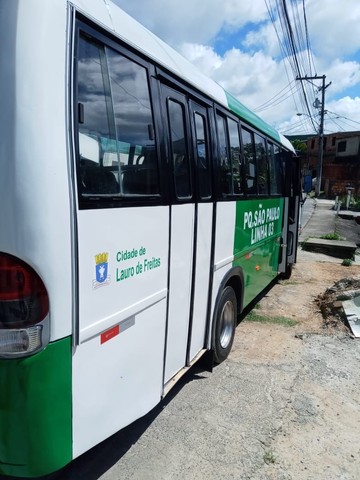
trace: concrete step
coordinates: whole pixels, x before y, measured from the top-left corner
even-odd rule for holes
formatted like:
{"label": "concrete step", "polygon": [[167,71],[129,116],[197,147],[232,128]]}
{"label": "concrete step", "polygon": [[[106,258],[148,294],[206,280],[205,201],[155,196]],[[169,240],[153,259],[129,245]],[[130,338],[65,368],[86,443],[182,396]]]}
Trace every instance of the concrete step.
{"label": "concrete step", "polygon": [[354,259],[355,253],[357,247],[355,243],[347,241],[341,240],[331,240],[316,238],[309,238],[302,242],[301,241],[302,248],[305,250],[324,254],[343,259]]}

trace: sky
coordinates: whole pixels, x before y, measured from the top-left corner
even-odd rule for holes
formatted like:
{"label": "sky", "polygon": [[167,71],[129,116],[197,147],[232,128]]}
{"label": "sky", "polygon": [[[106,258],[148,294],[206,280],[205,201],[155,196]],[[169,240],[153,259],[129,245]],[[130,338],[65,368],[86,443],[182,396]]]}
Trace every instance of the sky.
{"label": "sky", "polygon": [[[317,92],[322,81],[305,82],[305,88],[313,93],[308,111],[296,92],[300,88],[289,62],[284,60],[276,31],[270,18],[267,6],[273,6],[277,0],[118,0],[114,0],[120,7],[184,56],[284,135],[317,133],[319,125],[319,111],[311,105],[316,97],[321,101],[321,92]],[[306,52],[300,57],[303,61],[303,76],[326,75],[325,106],[324,133],[360,130],[360,0],[287,0],[287,4],[298,1],[300,26],[303,21],[303,3],[305,7],[308,36],[311,47],[311,57]],[[281,34],[280,24],[274,18],[277,32]],[[304,22],[300,30],[305,32]],[[312,123],[309,117],[309,112],[313,119]]]}

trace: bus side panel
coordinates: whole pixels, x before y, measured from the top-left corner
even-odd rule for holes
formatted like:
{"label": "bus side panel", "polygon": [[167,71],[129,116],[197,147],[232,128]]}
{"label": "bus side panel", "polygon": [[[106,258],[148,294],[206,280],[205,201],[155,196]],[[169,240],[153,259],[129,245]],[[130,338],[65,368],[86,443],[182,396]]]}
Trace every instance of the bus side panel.
{"label": "bus side panel", "polygon": [[268,286],[278,273],[278,264],[281,242],[284,200],[279,198],[269,199],[263,199],[262,198],[246,201],[238,201],[236,208],[236,230],[234,246],[234,266],[240,266],[244,273],[245,284],[244,287],[244,307],[250,303],[262,290]]}
{"label": "bus side panel", "polygon": [[209,282],[211,254],[212,231],[213,213],[213,203],[204,203],[198,205],[197,232],[196,259],[194,293],[193,319],[191,335],[190,356],[191,361],[204,346],[205,333],[206,329],[207,309],[209,294]]}
{"label": "bus side panel", "polygon": [[74,455],[77,456],[146,413],[159,402],[161,397],[164,361],[169,244],[169,207],[165,206],[134,207],[130,208],[118,208],[78,211],[79,279],[79,341],[73,359],[73,403]]}
{"label": "bus side panel", "polygon": [[186,363],[186,352],[189,328],[189,317],[192,275],[193,261],[194,227],[194,204],[186,204],[172,206],[171,223],[171,250],[169,266],[170,271],[169,290],[168,322],[167,327],[165,372],[164,379],[165,385]]}
{"label": "bus side panel", "polygon": [[210,319],[212,324],[215,304],[221,283],[227,273],[232,267],[234,257],[233,253],[234,245],[236,215],[236,203],[232,201],[230,202],[218,202],[216,206],[215,244],[214,257],[212,293],[212,302]]}
{"label": "bus side panel", "polygon": [[62,467],[72,460],[71,360],[71,336],[53,343],[40,353],[29,357],[15,360],[0,360],[0,474],[16,476],[38,476],[48,474]]}
{"label": "bus side panel", "polygon": [[74,457],[78,456],[147,413],[161,400],[165,333],[166,299],[135,315],[130,320],[129,327],[121,331],[121,324],[119,334],[108,340],[102,336],[98,336],[79,346],[74,356],[73,409],[73,451]]}

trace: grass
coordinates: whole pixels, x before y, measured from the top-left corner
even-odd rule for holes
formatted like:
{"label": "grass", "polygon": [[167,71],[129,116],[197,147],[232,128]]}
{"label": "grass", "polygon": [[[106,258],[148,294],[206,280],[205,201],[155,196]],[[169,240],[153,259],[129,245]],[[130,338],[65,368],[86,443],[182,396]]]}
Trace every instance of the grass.
{"label": "grass", "polygon": [[350,259],[346,258],[348,259],[343,259],[342,264],[343,266],[347,266],[348,267],[352,265],[353,261],[354,260]]}
{"label": "grass", "polygon": [[276,458],[272,451],[266,451],[263,456],[263,459],[266,464],[275,464],[276,462]]}
{"label": "grass", "polygon": [[246,320],[253,322],[264,323],[276,324],[285,326],[290,327],[292,327],[298,324],[298,322],[289,318],[281,316],[273,316],[262,315],[253,311],[252,311],[246,316]]}
{"label": "grass", "polygon": [[338,233],[334,232],[335,233],[331,233],[324,235],[323,234],[320,238],[322,239],[333,240],[342,240],[342,238]]}

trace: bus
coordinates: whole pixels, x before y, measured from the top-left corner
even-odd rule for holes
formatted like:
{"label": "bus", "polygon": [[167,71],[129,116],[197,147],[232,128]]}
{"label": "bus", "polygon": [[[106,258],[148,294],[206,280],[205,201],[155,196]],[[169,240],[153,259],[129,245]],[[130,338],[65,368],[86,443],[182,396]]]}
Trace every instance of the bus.
{"label": "bus", "polygon": [[52,473],[153,409],[187,370],[202,357],[215,364],[224,361],[230,352],[239,314],[281,275],[289,276],[296,257],[299,202],[298,163],[290,142],[180,55],[108,0],[2,0],[0,6],[0,83],[3,94],[0,115],[0,475],[34,477]]}

